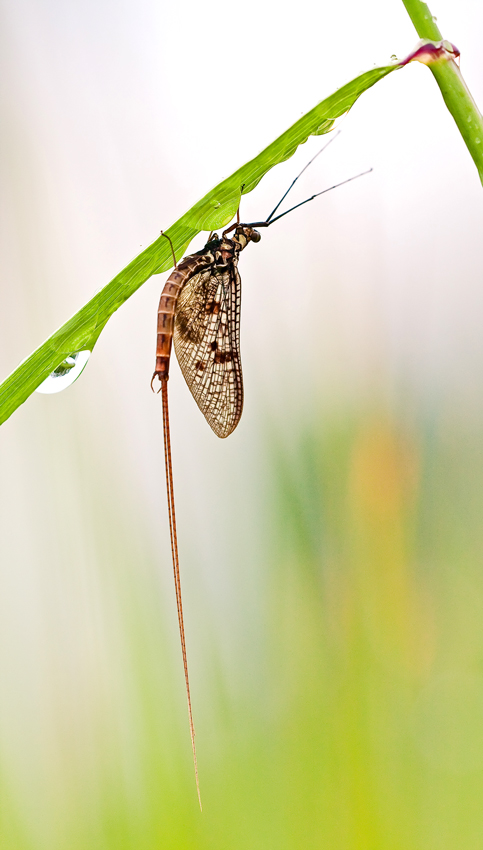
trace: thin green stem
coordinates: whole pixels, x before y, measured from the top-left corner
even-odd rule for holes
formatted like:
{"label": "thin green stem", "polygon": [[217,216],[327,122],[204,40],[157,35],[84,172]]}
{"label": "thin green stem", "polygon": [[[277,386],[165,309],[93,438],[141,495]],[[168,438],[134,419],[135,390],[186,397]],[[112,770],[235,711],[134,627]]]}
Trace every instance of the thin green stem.
{"label": "thin green stem", "polygon": [[402,0],[420,38],[429,39],[433,41],[441,41],[443,37],[436,23],[436,18],[433,17],[429,8],[422,0]]}
{"label": "thin green stem", "polygon": [[[462,76],[459,68],[454,60],[438,60],[428,65],[441,91],[444,101],[456,124],[474,161],[483,185],[483,118]],[[443,37],[427,4],[419,0],[402,0],[420,38],[435,41],[441,41]]]}

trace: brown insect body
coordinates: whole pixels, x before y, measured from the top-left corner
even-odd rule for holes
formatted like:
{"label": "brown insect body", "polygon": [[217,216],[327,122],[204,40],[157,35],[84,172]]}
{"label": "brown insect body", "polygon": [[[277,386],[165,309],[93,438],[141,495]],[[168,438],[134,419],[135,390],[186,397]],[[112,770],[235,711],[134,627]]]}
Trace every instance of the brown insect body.
{"label": "brown insect body", "polygon": [[243,406],[243,385],[240,355],[240,330],[241,282],[237,267],[239,254],[250,241],[259,242],[260,234],[250,226],[238,225],[231,239],[224,234],[221,239],[215,234],[202,250],[183,259],[168,278],[160,297],[157,326],[156,366],[152,381],[157,378],[162,382],[168,380],[170,359],[173,340],[178,361],[192,395],[217,436],[225,438],[235,429],[241,417]]}

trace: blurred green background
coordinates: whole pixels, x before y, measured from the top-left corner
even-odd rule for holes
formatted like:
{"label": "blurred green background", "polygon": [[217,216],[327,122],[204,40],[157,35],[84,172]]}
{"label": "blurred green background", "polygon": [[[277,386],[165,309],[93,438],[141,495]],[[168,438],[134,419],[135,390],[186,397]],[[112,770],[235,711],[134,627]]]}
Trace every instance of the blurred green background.
{"label": "blurred green background", "polygon": [[[372,165],[375,172],[282,220],[243,254],[242,348],[247,399],[240,427],[227,442],[213,437],[174,367],[170,384],[173,448],[183,590],[203,811],[199,812],[193,773],[172,578],[164,486],[160,399],[151,395],[157,304],[163,279],[153,278],[110,320],[80,381],[59,396],[33,396],[0,430],[0,846],[6,850],[224,848],[367,850],[482,848],[483,833],[483,460],[481,240],[483,218],[477,174],[427,69],[417,65],[393,75],[362,98],[344,122],[342,135],[304,176],[294,202]],[[0,365],[2,377],[209,188],[264,146],[314,103],[375,62],[408,52],[417,40],[402,4],[381,2],[315,10],[308,0],[286,9],[267,1],[254,10],[221,8],[215,13],[198,4],[20,2],[1,5],[1,258]],[[477,101],[483,103],[480,5],[443,1],[433,10],[444,33],[462,50],[462,68]],[[245,219],[265,216],[322,142],[313,138],[246,198]]]}

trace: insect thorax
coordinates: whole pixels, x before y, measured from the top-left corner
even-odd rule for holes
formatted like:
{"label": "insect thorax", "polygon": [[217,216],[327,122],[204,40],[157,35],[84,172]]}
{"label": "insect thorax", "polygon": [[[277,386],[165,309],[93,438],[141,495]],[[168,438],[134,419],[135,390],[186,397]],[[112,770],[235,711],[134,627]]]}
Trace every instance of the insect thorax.
{"label": "insect thorax", "polygon": [[249,225],[242,224],[237,226],[233,235],[233,239],[228,238],[225,233],[220,237],[215,233],[205,247],[201,253],[211,253],[213,257],[213,262],[215,266],[225,266],[236,260],[239,254],[247,245],[251,241],[256,242],[260,241],[261,236],[256,230]]}

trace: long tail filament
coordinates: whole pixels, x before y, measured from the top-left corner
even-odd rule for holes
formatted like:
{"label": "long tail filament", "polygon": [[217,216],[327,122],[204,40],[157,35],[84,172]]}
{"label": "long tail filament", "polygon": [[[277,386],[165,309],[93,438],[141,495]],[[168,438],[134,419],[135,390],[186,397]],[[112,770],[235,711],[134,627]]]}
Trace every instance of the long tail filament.
{"label": "long tail filament", "polygon": [[185,681],[191,739],[195,774],[196,783],[200,809],[202,810],[198,773],[195,740],[195,731],[193,721],[188,670],[182,602],[176,524],[172,466],[169,420],[168,399],[167,380],[161,381],[165,458],[167,493],[171,545],[177,608]]}

